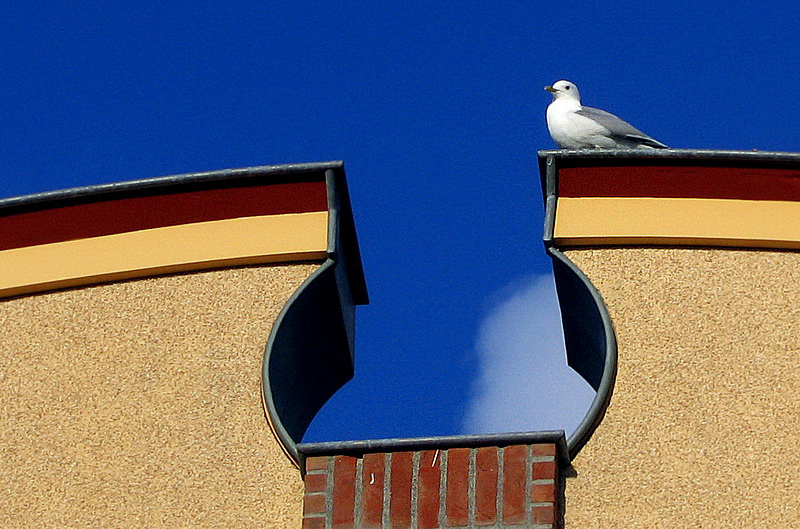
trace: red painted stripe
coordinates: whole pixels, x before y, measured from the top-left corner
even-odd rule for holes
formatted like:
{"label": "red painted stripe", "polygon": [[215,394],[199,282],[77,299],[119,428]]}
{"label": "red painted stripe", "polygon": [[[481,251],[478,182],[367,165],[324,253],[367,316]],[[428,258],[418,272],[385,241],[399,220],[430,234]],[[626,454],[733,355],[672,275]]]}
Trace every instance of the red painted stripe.
{"label": "red painted stripe", "polygon": [[86,238],[160,227],[233,218],[278,214],[301,213],[328,210],[325,182],[298,182],[258,186],[200,190],[196,191],[127,198],[40,210],[0,217],[0,250]]}
{"label": "red painted stripe", "polygon": [[668,198],[697,198],[800,201],[800,169],[716,167],[636,166],[613,166],[609,167],[581,167],[560,169],[558,175],[559,195],[565,197],[645,197]]}

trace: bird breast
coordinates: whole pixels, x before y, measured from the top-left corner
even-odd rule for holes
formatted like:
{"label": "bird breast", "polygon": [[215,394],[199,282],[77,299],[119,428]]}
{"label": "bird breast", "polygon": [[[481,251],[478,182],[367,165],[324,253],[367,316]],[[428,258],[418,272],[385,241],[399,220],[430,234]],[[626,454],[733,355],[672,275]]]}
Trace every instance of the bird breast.
{"label": "bird breast", "polygon": [[584,148],[605,147],[605,143],[612,143],[607,147],[613,147],[613,141],[606,137],[608,133],[607,129],[589,118],[576,114],[576,110],[580,110],[581,106],[572,101],[565,101],[555,100],[548,106],[546,114],[548,130],[556,143],[563,148]]}

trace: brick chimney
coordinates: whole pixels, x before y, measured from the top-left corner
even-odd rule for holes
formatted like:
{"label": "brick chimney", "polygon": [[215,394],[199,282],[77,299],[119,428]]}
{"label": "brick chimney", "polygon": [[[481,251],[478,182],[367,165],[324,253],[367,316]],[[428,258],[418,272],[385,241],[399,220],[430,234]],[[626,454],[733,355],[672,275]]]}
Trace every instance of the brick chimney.
{"label": "brick chimney", "polygon": [[305,490],[303,520],[303,529],[464,529],[490,527],[551,529],[562,527],[563,470],[568,467],[568,457],[563,432],[538,432],[526,434],[513,434],[307,444],[299,446],[305,457]]}

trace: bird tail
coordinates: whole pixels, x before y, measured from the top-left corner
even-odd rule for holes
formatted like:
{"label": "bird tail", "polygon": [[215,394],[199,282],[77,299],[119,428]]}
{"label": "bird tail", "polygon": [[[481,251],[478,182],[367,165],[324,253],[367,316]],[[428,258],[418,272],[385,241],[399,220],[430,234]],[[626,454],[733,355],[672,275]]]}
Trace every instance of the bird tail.
{"label": "bird tail", "polygon": [[667,149],[670,147],[648,136],[642,136],[628,135],[627,137],[638,144],[637,147],[644,148]]}

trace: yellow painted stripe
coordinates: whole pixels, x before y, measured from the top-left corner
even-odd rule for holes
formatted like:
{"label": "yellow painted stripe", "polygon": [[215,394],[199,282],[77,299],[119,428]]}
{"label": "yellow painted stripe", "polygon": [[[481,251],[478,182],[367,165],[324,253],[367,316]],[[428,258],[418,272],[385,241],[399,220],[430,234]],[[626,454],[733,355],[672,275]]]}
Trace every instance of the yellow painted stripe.
{"label": "yellow painted stripe", "polygon": [[260,263],[323,260],[327,250],[328,212],[307,213],[248,217],[179,225],[0,251],[0,297],[115,280],[137,278],[168,273]]}
{"label": "yellow painted stripe", "polygon": [[651,198],[572,198],[562,197],[557,200],[554,234],[555,244],[563,246],[625,244],[644,245],[648,244],[728,246],[768,248],[800,248],[800,203],[796,202],[719,199]]}

